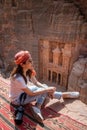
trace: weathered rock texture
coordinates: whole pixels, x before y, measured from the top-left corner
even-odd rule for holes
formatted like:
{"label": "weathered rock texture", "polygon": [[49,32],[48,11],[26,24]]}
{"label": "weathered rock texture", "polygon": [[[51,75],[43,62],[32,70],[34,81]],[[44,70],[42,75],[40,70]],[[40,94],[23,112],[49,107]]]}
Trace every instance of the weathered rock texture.
{"label": "weathered rock texture", "polygon": [[26,50],[26,49],[30,51],[32,55],[38,76],[41,80],[48,81],[52,83],[53,81],[56,85],[65,86],[67,89],[68,83],[68,79],[73,65],[75,61],[77,61],[80,55],[83,55],[83,57],[87,57],[87,11],[86,6],[87,8],[86,0],[32,0],[1,0],[0,3],[0,68],[1,72],[8,76],[14,65],[14,54],[20,50]]}
{"label": "weathered rock texture", "polygon": [[79,60],[74,63],[73,66],[71,73],[69,77],[68,85],[68,89],[72,91],[76,91],[75,90],[80,92],[80,97],[83,102],[87,103],[87,58],[79,58]]}

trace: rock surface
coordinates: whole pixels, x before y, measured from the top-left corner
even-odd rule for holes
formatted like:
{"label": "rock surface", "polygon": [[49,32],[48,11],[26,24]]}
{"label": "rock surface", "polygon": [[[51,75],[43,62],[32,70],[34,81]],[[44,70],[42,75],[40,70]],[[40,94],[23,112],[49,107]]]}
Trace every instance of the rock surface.
{"label": "rock surface", "polygon": [[79,121],[79,122],[84,124],[87,125],[87,105],[80,101],[81,100],[75,99],[67,99],[63,100],[61,99],[60,101],[56,100],[52,99],[54,100],[51,100],[49,104],[46,106],[49,106],[55,110],[56,111],[63,114],[68,116],[77,121]]}
{"label": "rock surface", "polygon": [[80,99],[87,104],[87,58],[79,58],[79,60],[74,63],[73,66],[71,73],[69,77],[68,85],[68,89],[72,91],[76,91],[75,90],[80,92]]}
{"label": "rock surface", "polygon": [[2,0],[4,1],[0,1],[0,56],[2,59],[0,58],[0,68],[2,71],[2,63],[4,66],[4,73],[7,73],[9,65],[12,66],[13,57],[16,52],[22,49],[26,49],[30,51],[33,56],[35,62],[37,70],[39,65],[38,48],[41,39],[43,40],[48,39],[48,42],[51,41],[55,42],[56,41],[62,44],[62,43],[66,44],[67,43],[72,44],[72,45],[74,49],[73,50],[75,53],[75,59],[77,59],[80,52],[79,53],[80,49],[82,54],[83,52],[86,56],[86,50],[87,40],[86,35],[87,37],[87,23],[86,19],[87,9],[86,10],[87,5],[87,1],[85,0],[57,0],[38,0],[36,1],[32,0],[28,1],[28,0],[19,1],[13,0],[14,1],[8,0]]}

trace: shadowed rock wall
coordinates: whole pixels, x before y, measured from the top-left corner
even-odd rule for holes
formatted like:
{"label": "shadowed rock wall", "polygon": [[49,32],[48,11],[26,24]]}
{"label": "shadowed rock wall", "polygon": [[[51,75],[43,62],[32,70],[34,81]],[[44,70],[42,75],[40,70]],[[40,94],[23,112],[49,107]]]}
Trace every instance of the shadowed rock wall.
{"label": "shadowed rock wall", "polygon": [[38,47],[39,47],[41,39],[43,41],[48,40],[51,47],[51,43],[55,44],[56,42],[62,44],[71,44],[70,46],[73,46],[68,50],[71,51],[71,55],[72,57],[70,61],[69,71],[70,71],[74,62],[78,59],[79,55],[84,55],[86,58],[87,54],[87,30],[86,13],[86,9],[85,5],[86,1],[84,1],[84,5],[82,0],[78,1],[70,0],[36,0],[38,1],[32,0],[21,0],[23,1],[17,0],[5,0],[1,1],[0,2],[0,65],[1,71],[5,73],[5,75],[12,70],[13,66],[13,57],[16,52],[22,49],[26,51],[26,49],[30,51],[34,60],[35,66],[38,73],[39,75],[40,73],[38,69],[39,68],[43,67],[38,63],[41,63],[39,57],[40,51]]}

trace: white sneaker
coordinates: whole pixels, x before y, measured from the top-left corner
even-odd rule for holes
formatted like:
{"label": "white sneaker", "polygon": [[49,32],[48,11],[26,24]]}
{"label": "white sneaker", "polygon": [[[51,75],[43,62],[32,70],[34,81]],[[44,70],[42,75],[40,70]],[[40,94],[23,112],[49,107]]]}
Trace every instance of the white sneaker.
{"label": "white sneaker", "polygon": [[78,98],[80,94],[78,93],[80,92],[68,92],[68,98]]}
{"label": "white sneaker", "polygon": [[32,110],[32,115],[33,113],[34,118],[40,122],[42,122],[44,120],[42,115],[40,109],[34,106],[33,106],[31,110]]}

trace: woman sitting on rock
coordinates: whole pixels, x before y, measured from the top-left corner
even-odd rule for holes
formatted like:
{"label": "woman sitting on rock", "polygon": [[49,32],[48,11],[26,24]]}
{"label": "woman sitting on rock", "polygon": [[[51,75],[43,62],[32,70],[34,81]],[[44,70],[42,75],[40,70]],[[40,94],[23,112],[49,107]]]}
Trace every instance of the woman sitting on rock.
{"label": "woman sitting on rock", "polygon": [[27,51],[19,51],[15,56],[14,58],[16,66],[16,69],[15,67],[11,74],[10,85],[11,88],[10,89],[9,98],[10,96],[11,102],[12,104],[19,105],[20,103],[20,98],[21,94],[26,93],[26,99],[24,100],[24,104],[27,104],[33,101],[36,101],[35,106],[31,106],[32,113],[35,119],[39,121],[40,122],[42,122],[44,119],[41,113],[41,108],[44,103],[45,99],[48,97],[54,98],[56,99],[60,99],[61,97],[66,98],[77,98],[79,96],[79,92],[67,92],[63,93],[61,92],[57,92],[55,87],[49,87],[46,85],[42,84],[36,80],[35,75],[35,73],[33,69],[33,63],[32,58],[29,52]]}

